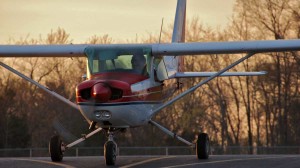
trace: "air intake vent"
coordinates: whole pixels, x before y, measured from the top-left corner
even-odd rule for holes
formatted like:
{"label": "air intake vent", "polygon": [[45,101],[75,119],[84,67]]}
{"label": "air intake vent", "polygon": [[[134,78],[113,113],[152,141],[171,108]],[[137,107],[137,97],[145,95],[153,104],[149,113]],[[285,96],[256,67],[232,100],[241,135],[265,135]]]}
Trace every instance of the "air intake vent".
{"label": "air intake vent", "polygon": [[87,88],[89,89],[85,89],[80,92],[80,93],[82,99],[89,100],[91,97],[91,88]]}
{"label": "air intake vent", "polygon": [[122,90],[115,88],[111,88],[111,92],[112,92],[110,100],[114,100],[122,98],[123,92]]}

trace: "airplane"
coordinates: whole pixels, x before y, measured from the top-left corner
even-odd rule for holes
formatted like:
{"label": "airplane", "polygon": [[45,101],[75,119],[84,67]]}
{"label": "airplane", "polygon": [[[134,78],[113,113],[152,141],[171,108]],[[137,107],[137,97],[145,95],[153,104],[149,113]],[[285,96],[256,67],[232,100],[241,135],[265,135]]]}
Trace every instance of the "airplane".
{"label": "airplane", "polygon": [[[172,39],[171,43],[135,44],[101,44],[97,45],[81,44],[57,45],[0,45],[0,57],[83,57],[87,59],[87,73],[84,81],[76,86],[76,103],[74,103],[28,77],[4,63],[0,62],[1,66],[31,83],[68,105],[78,110],[89,124],[89,128],[91,132],[85,135],[81,138],[69,144],[65,144],[57,134],[50,139],[49,146],[49,151],[52,161],[57,162],[61,162],[65,151],[101,131],[106,134],[107,140],[104,146],[104,155],[106,165],[115,165],[117,153],[117,143],[113,140],[117,134],[131,128],[144,126],[150,124],[158,128],[168,135],[196,149],[196,155],[198,159],[209,159],[210,150],[209,137],[207,133],[199,133],[195,143],[189,141],[166,128],[153,120],[153,117],[158,114],[161,110],[171,105],[183,97],[191,93],[201,86],[218,77],[225,76],[255,76],[267,74],[263,71],[257,72],[226,72],[230,69],[249,58],[258,53],[271,52],[300,51],[300,39],[287,40],[245,41],[221,42],[201,42],[185,43],[186,0],[178,0],[176,10]],[[230,65],[216,72],[184,72],[184,55],[235,54],[239,54],[245,52],[245,56],[237,60]],[[197,78],[199,77],[206,77],[194,86],[180,93],[171,99],[166,99],[173,95],[169,88],[163,84],[173,78],[176,85],[180,88],[180,78]]]}

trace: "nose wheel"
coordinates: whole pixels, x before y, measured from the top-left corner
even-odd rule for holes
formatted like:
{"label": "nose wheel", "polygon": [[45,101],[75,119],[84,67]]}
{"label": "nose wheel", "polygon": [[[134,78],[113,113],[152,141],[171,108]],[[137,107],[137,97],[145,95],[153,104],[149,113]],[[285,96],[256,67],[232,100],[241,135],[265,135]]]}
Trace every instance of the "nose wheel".
{"label": "nose wheel", "polygon": [[115,165],[116,158],[117,152],[117,144],[116,146],[115,142],[111,141],[107,141],[104,146],[104,153],[106,165]]}
{"label": "nose wheel", "polygon": [[104,148],[104,153],[105,161],[106,165],[110,166],[115,165],[117,153],[117,145],[113,139],[113,132],[108,131],[108,141],[105,143]]}

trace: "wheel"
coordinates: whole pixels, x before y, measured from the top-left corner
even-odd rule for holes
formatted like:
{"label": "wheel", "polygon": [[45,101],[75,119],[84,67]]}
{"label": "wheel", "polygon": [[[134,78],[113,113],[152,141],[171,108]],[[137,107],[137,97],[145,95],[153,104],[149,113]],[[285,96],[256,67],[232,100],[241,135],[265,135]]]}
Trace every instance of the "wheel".
{"label": "wheel", "polygon": [[115,143],[116,142],[111,141],[107,141],[104,146],[104,154],[106,165],[115,165],[116,157],[117,147]]}
{"label": "wheel", "polygon": [[56,135],[52,137],[49,143],[49,153],[53,162],[58,162],[62,161],[63,157],[63,153],[64,145],[62,141],[58,135]]}
{"label": "wheel", "polygon": [[207,134],[205,133],[200,133],[198,136],[197,142],[196,145],[196,151],[198,159],[208,159],[209,155],[210,146],[209,143],[209,138]]}

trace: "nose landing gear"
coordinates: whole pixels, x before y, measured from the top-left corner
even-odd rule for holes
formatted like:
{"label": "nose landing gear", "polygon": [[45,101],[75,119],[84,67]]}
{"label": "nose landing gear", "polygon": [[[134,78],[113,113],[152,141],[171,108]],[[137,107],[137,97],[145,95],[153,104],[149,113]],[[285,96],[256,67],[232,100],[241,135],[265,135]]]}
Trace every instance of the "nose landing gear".
{"label": "nose landing gear", "polygon": [[105,143],[104,148],[104,153],[105,161],[106,165],[112,166],[110,165],[115,165],[116,158],[117,154],[117,145],[113,139],[113,132],[108,132],[108,141]]}

